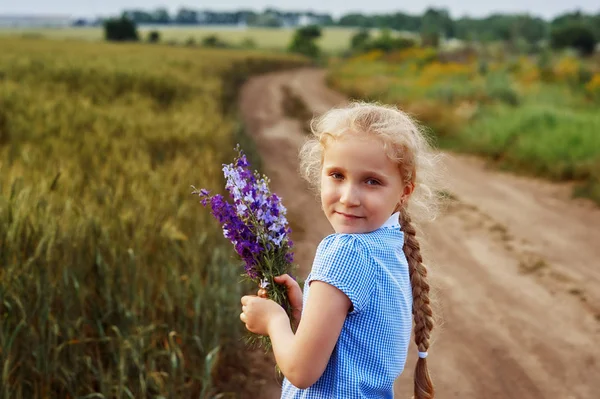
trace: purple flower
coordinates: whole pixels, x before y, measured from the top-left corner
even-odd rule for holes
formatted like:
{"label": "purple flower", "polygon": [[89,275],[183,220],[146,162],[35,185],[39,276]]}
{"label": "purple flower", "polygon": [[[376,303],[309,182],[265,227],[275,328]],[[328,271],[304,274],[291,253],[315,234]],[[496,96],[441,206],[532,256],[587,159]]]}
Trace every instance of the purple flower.
{"label": "purple flower", "polygon": [[270,270],[275,259],[281,259],[289,265],[293,262],[293,254],[291,250],[293,244],[289,237],[291,233],[286,217],[287,210],[283,205],[280,197],[270,191],[268,186],[269,180],[266,176],[250,171],[248,161],[245,155],[238,146],[238,154],[233,163],[223,165],[222,169],[226,180],[225,188],[232,202],[228,202],[220,193],[211,197],[208,190],[194,188],[193,194],[199,195],[204,206],[210,205],[213,215],[222,227],[224,236],[231,241],[234,246],[235,250],[245,263],[245,271],[251,279],[265,279],[274,270]]}
{"label": "purple flower", "polygon": [[[210,207],[212,214],[222,228],[224,236],[232,243],[235,250],[244,263],[245,276],[253,281],[262,288],[266,288],[269,297],[281,305],[291,318],[291,308],[285,287],[272,281],[275,276],[287,273],[293,276],[291,272],[293,261],[292,242],[290,238],[291,231],[286,216],[287,211],[280,197],[269,191],[269,178],[252,171],[245,155],[238,146],[238,155],[231,164],[225,164],[222,169],[225,179],[225,186],[229,199],[219,194],[211,196],[209,190],[194,188],[193,194],[197,194],[203,206]],[[269,337],[260,337],[262,345],[270,346]]]}

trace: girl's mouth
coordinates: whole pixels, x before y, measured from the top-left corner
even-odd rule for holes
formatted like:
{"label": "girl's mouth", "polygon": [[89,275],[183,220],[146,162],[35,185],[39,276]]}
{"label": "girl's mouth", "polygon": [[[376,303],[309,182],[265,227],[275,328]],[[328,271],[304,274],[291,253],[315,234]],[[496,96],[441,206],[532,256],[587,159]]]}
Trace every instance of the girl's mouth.
{"label": "girl's mouth", "polygon": [[362,218],[362,217],[354,215],[336,211],[335,213],[336,213],[346,218],[351,219],[358,219]]}

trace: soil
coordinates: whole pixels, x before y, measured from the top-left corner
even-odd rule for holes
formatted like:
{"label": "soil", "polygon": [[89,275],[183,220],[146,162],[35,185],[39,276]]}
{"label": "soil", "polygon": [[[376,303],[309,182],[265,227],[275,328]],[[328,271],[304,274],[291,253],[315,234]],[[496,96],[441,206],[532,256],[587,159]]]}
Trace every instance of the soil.
{"label": "soil", "polygon": [[[527,398],[571,399],[596,398],[600,389],[600,347],[595,345],[600,337],[600,209],[588,201],[571,198],[572,186],[512,175],[489,168],[485,161],[474,157],[443,152],[447,198],[440,216],[423,228],[422,245],[435,293],[439,321],[434,330],[434,342],[430,348],[428,361],[438,398],[486,399]],[[294,103],[300,98],[312,116],[347,101],[346,97],[326,87],[324,70],[307,68],[264,75],[249,80],[242,89],[239,106],[248,132],[256,142],[265,173],[271,178],[271,189],[281,196],[289,212],[300,276],[307,276],[318,242],[332,230],[322,213],[317,197],[300,177],[298,171],[298,150],[306,138],[306,124],[284,106],[292,92]],[[405,370],[396,383],[395,398],[411,398],[416,349],[412,344]],[[279,380],[275,376],[271,357],[266,362],[261,398],[280,398]]]}

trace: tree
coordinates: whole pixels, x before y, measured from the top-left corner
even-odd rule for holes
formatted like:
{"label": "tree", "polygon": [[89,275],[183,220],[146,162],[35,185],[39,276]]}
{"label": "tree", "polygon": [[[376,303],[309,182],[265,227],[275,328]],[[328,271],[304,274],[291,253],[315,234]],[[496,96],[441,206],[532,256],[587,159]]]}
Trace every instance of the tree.
{"label": "tree", "polygon": [[289,47],[289,51],[302,54],[316,59],[320,54],[320,50],[315,41],[322,35],[321,28],[315,25],[310,25],[297,29]]}
{"label": "tree", "polygon": [[135,41],[139,40],[139,36],[137,31],[137,27],[134,21],[130,20],[125,14],[119,18],[111,18],[104,21],[104,27],[105,39],[109,41]]}
{"label": "tree", "polygon": [[128,18],[132,20],[136,23],[149,23],[153,22],[153,19],[152,15],[148,12],[141,10],[128,10],[124,11],[124,13]]}
{"label": "tree", "polygon": [[433,35],[448,37],[455,37],[455,30],[454,23],[451,18],[448,11],[444,9],[440,9],[428,8],[422,17],[421,32],[424,36],[435,36]]}
{"label": "tree", "polygon": [[352,13],[343,16],[340,18],[338,23],[340,26],[361,27],[365,28],[369,27],[373,27],[375,26],[373,18],[357,13]]}
{"label": "tree", "polygon": [[193,24],[197,23],[198,18],[198,14],[195,10],[184,8],[180,8],[176,14],[175,18],[174,19],[176,23],[183,24]]}
{"label": "tree", "polygon": [[597,41],[600,41],[600,12],[595,15],[588,15],[584,14],[580,11],[574,11],[576,12],[566,13],[558,16],[550,23],[552,30],[566,26],[579,24],[580,25],[585,25],[589,29],[593,31]]}
{"label": "tree", "polygon": [[515,33],[519,36],[524,38],[528,43],[533,44],[547,37],[548,27],[546,22],[540,18],[535,18],[528,15],[521,15],[514,18],[516,19],[514,23],[516,32]]}
{"label": "tree", "polygon": [[171,19],[168,10],[165,8],[158,8],[152,12],[153,17],[153,21],[154,23],[165,24],[169,23]]}
{"label": "tree", "polygon": [[577,49],[584,55],[589,55],[594,52],[596,44],[596,38],[592,30],[588,27],[582,24],[575,22],[573,22],[552,30],[551,35],[551,43],[554,48],[560,48],[571,47]]}

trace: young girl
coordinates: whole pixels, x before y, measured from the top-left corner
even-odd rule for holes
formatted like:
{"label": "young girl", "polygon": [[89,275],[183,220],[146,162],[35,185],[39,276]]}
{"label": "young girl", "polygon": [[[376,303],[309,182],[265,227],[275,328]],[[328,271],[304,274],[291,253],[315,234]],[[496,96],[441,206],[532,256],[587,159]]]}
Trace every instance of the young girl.
{"label": "young girl", "polygon": [[273,301],[254,296],[243,296],[241,319],[251,332],[270,336],[276,361],[285,377],[282,388],[282,399],[304,398],[312,399],[393,398],[393,382],[404,369],[414,316],[415,341],[419,352],[415,373],[414,393],[416,399],[434,398],[434,392],[426,361],[433,322],[426,271],[409,214],[434,208],[436,192],[431,185],[436,158],[419,128],[406,114],[392,107],[353,102],[347,107],[329,111],[312,123],[313,137],[301,149],[301,164],[306,178],[319,188],[323,212],[336,232],[324,238],[318,247],[312,269],[306,280],[303,293],[296,282],[287,275],[277,277],[275,282],[286,285],[294,310],[293,321],[297,328],[295,334],[284,310]]}

